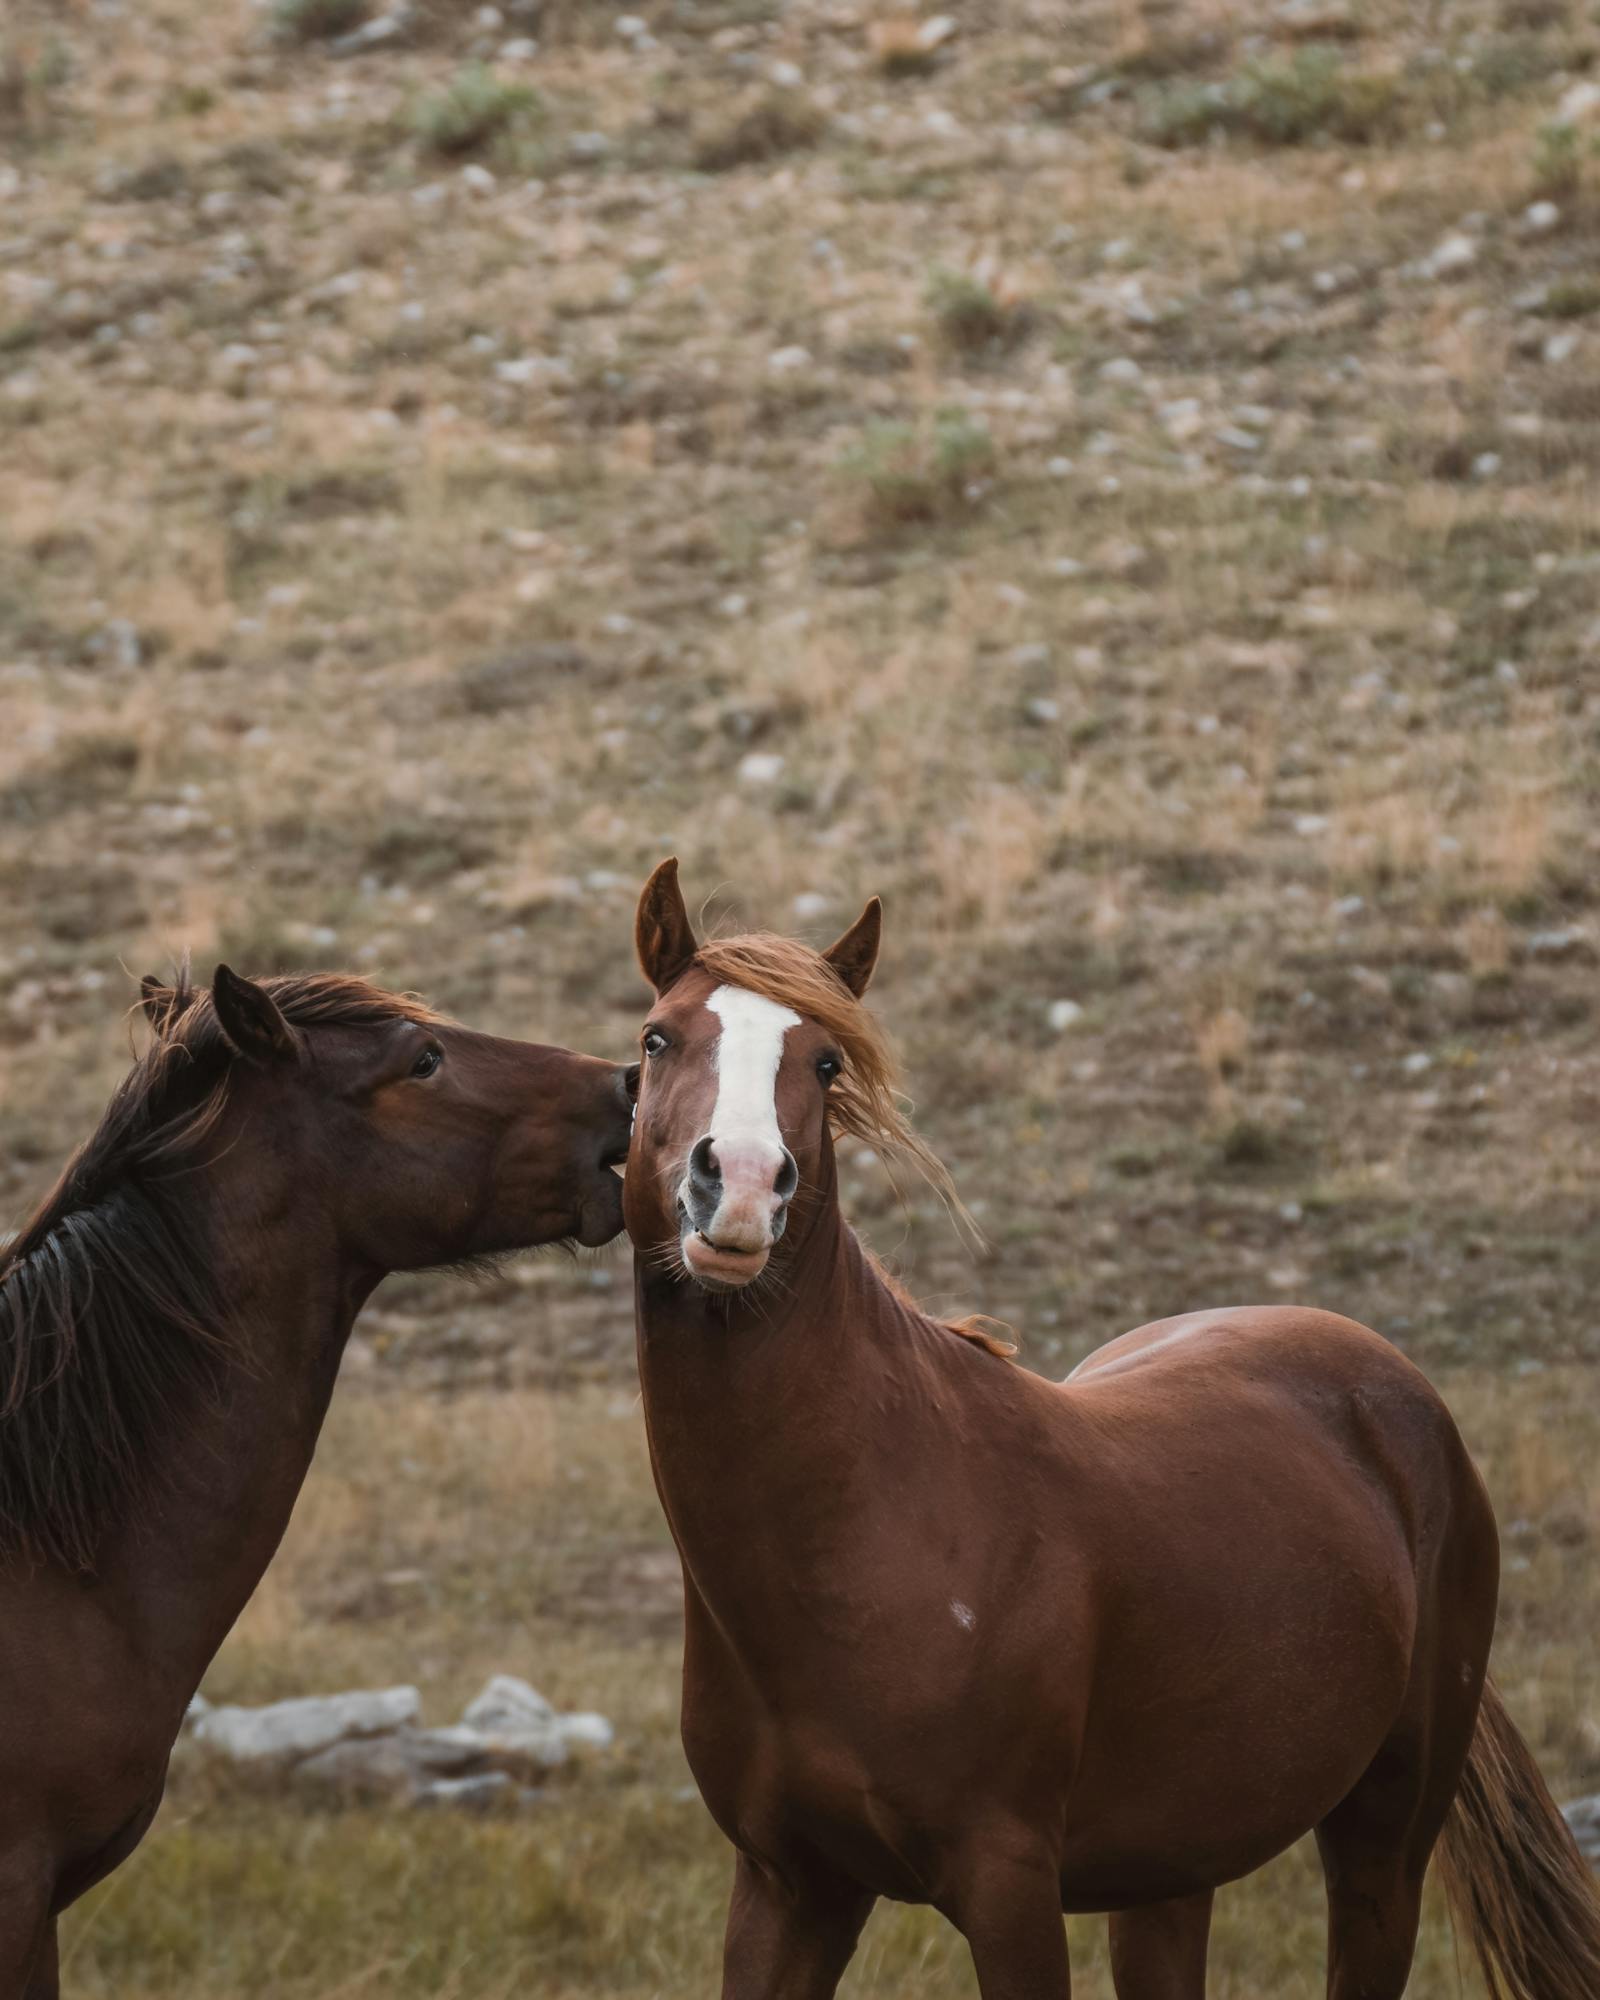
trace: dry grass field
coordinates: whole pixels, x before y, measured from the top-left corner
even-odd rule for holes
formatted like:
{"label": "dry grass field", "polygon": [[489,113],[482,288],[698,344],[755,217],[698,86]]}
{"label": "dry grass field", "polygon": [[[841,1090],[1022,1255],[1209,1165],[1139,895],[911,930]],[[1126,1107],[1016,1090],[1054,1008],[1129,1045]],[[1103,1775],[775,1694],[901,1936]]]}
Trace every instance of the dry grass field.
{"label": "dry grass field", "polygon": [[[184,949],[249,970],[351,964],[491,1027],[623,1054],[642,1014],[627,938],[637,883],[670,850],[709,914],[830,935],[876,890],[890,911],[880,990],[919,1110],[993,1242],[974,1265],[929,1203],[900,1204],[870,1157],[847,1163],[849,1211],[922,1298],[1015,1324],[1027,1364],[1055,1373],[1128,1324],[1206,1300],[1312,1298],[1377,1324],[1436,1375],[1483,1457],[1508,1534],[1501,1677],[1559,1792],[1600,1788],[1598,893],[1600,862],[1600,12],[1590,0],[973,0],[942,41],[899,0],[502,0],[498,10],[419,0],[388,42],[341,56],[365,0],[8,0],[0,52],[0,1208],[20,1215],[91,1122],[127,1053],[128,978]],[[414,1679],[441,1720],[494,1669],[616,1718],[620,1744],[512,1820],[317,1812],[185,1769],[145,1848],[71,1920],[70,1989],[117,2000],[584,1994],[686,2000],[712,1981],[728,1864],[676,1750],[674,1570],[643,1462],[624,1260],[391,1283],[367,1318],[289,1544],[207,1685],[223,1699]],[[1213,1987],[1234,2000],[1321,1992],[1315,1867],[1300,1854],[1221,1900]],[[934,1921],[883,1911],[847,1989],[862,1997],[969,1993],[966,1952]],[[1412,1988],[1427,2000],[1459,1990],[1449,1933],[1433,1926]],[[1109,1995],[1098,1927],[1081,1927],[1079,1990]]]}

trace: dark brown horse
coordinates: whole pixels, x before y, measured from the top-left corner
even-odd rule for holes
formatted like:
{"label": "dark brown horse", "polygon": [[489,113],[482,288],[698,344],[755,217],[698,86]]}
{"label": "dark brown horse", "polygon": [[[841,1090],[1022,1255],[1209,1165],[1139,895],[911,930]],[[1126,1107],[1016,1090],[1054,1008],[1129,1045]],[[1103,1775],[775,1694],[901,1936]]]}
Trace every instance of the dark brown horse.
{"label": "dark brown horse", "polygon": [[649,1018],[624,1206],[635,1252],[639,1351],[653,1466],[686,1576],[683,1740],[709,1808],[739,1852],[724,1955],[726,2000],[827,2000],[877,1896],[934,1905],[967,1935],[984,2000],[1065,2000],[1071,1986],[1062,1911],[1110,1911],[1114,1981],[1122,2000],[1201,2000],[1212,1894],[1314,1829],[1327,1878],[1331,2000],[1396,2000],[1408,1982],[1425,1868],[1440,1843],[1452,1900],[1496,1990],[1514,2000],[1595,2000],[1600,1993],[1600,1901],[1532,1758],[1485,1675],[1497,1598],[1497,1536],[1487,1497],[1448,1412],[1419,1372],[1366,1328],[1323,1311],[1265,1308],[1197,1312],[1123,1335],[1057,1386],[914,1309],[865,1253],[839,1213],[832,1134],[847,1128],[889,1151],[920,1153],[894,1106],[889,1050],[860,1000],[877,956],[877,904],[825,955],[763,934],[697,945],[669,862],[644,890],[637,943],[658,1000]]}
{"label": "dark brown horse", "polygon": [[333,975],[248,982],[219,967],[210,993],[145,983],[155,1038],[44,1205],[0,1256],[0,2000],[53,2000],[58,1991],[56,1914],[131,1853],[153,1817],[183,1713],[205,1669],[275,1551],[306,1473],[356,1311],[386,1272],[462,1261],[561,1238],[603,1243],[621,1228],[620,1183],[610,1168],[626,1151],[629,1117],[623,1070],[584,1056],[468,1032],[411,1000]]}

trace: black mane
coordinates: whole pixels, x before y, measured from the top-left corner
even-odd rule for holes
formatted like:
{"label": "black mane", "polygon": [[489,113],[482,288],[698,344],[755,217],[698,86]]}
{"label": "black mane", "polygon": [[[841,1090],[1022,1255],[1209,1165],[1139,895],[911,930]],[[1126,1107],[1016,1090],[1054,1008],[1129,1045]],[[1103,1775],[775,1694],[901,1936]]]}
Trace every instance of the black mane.
{"label": "black mane", "polygon": [[[193,1189],[210,1164],[206,1143],[223,1119],[234,1056],[206,993],[181,979],[146,999],[158,1037],[117,1088],[96,1130],[69,1162],[55,1188],[0,1256],[0,1562],[14,1559],[91,1572],[108,1522],[125,1516],[153,1484],[163,1440],[200,1399],[216,1397],[237,1344]],[[262,982],[288,1020],[298,1026],[376,1026],[399,1018],[438,1019],[418,1002],[342,975],[306,975]]]}

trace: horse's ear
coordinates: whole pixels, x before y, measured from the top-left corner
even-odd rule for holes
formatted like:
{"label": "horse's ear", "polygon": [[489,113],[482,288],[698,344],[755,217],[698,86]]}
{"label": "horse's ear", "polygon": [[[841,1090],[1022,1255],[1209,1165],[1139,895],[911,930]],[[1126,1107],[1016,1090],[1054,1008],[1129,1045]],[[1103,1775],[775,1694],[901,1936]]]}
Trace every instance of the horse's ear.
{"label": "horse's ear", "polygon": [[826,961],[857,999],[863,996],[870,982],[880,949],[882,930],[882,906],[880,898],[872,897],[854,924],[823,954]]}
{"label": "horse's ear", "polygon": [[179,1019],[190,1007],[195,997],[191,976],[190,955],[186,949],[170,982],[155,974],[147,974],[140,981],[140,1007],[157,1041],[163,1041],[170,1035]]}
{"label": "horse's ear", "polygon": [[140,1005],[150,1027],[158,1039],[164,1038],[170,1024],[179,996],[159,975],[145,974],[140,981]]}
{"label": "horse's ear", "polygon": [[301,1040],[265,988],[234,973],[225,963],[217,965],[211,988],[213,1006],[225,1037],[237,1054],[262,1064],[299,1059]]}
{"label": "horse's ear", "polygon": [[636,946],[641,967],[658,994],[664,992],[692,962],[698,947],[678,880],[678,860],[673,856],[660,864],[649,879],[641,895],[636,918]]}

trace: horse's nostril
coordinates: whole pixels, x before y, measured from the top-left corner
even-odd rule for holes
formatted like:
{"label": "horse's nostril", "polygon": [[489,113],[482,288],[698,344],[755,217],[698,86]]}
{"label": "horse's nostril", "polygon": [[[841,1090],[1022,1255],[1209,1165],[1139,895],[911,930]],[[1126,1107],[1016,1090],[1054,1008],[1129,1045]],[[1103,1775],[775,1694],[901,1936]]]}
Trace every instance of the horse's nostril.
{"label": "horse's nostril", "polygon": [[774,1181],[774,1194],[783,1202],[789,1201],[795,1192],[798,1184],[798,1166],[791,1153],[784,1148],[782,1163],[779,1168]]}
{"label": "horse's nostril", "polygon": [[706,1135],[696,1143],[689,1156],[688,1171],[691,1184],[700,1189],[711,1191],[719,1189],[721,1185],[721,1172],[715,1156],[714,1143],[710,1135]]}

